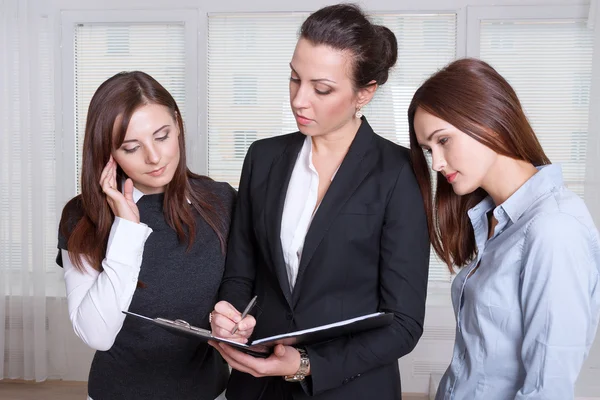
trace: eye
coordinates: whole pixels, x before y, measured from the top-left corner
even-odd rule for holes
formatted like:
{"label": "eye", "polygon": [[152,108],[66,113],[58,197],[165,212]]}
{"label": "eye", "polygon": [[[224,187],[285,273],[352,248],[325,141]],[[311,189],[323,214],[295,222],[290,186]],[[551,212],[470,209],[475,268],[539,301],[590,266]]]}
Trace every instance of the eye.
{"label": "eye", "polygon": [[442,145],[446,144],[448,142],[449,138],[445,137],[439,139],[438,143]]}
{"label": "eye", "polygon": [[327,95],[331,93],[331,90],[323,91],[316,89],[315,88],[315,92],[319,95]]}
{"label": "eye", "polygon": [[130,149],[124,148],[123,149],[124,152],[128,154],[135,153],[139,147],[140,146],[136,146],[136,147]]}
{"label": "eye", "polygon": [[167,133],[167,134],[161,137],[155,139],[155,140],[160,141],[164,141],[168,139],[169,137],[169,133]]}
{"label": "eye", "polygon": [[300,79],[298,78],[292,77],[288,78],[290,79],[290,82],[295,83],[299,83],[300,81]]}

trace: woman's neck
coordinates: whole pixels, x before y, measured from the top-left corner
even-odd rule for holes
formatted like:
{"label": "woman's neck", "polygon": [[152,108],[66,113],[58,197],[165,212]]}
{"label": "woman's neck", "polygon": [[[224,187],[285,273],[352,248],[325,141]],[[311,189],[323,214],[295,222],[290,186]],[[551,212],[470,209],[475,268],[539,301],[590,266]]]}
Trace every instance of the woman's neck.
{"label": "woman's neck", "polygon": [[482,187],[492,198],[497,206],[505,202],[511,196],[526,182],[534,175],[538,172],[537,168],[529,162],[520,160],[516,160],[505,156],[499,156],[497,161],[486,177]]}
{"label": "woman's neck", "polygon": [[312,141],[313,154],[320,156],[338,155],[342,153],[346,154],[360,127],[361,123],[360,119],[353,118],[349,122],[335,131],[322,135],[311,137]]}

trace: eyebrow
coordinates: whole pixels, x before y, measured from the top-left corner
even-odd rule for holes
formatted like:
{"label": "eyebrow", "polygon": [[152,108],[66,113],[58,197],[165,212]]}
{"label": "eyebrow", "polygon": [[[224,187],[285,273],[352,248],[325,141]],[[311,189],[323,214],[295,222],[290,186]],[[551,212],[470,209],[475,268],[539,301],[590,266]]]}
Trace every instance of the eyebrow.
{"label": "eyebrow", "polygon": [[[319,79],[312,79],[309,81],[314,82],[330,82],[336,84],[338,84],[334,81],[326,78],[321,78]],[[290,62],[290,67],[294,73],[298,74],[296,70],[294,68]]]}
{"label": "eyebrow", "polygon": [[[158,133],[165,128],[171,126],[169,125],[163,125],[163,126],[157,129],[152,135],[154,135]],[[138,142],[138,140],[136,139],[131,139],[129,140],[124,140],[122,144],[134,142]]]}
{"label": "eyebrow", "polygon": [[433,132],[428,136],[427,141],[430,141],[435,134],[439,132],[448,129],[446,128],[442,128],[438,129]]}
{"label": "eyebrow", "polygon": [[[427,142],[431,141],[431,140],[435,134],[448,128],[441,128],[436,130],[429,135],[426,140]],[[420,143],[419,142],[419,146],[422,147],[429,147],[426,144]]]}

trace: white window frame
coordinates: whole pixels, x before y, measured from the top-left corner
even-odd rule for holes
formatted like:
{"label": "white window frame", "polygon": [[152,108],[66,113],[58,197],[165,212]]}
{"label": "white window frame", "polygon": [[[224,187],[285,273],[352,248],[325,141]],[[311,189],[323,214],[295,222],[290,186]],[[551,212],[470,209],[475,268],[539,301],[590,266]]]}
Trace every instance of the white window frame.
{"label": "white window frame", "polygon": [[185,68],[186,102],[179,106],[185,110],[186,142],[186,154],[191,170],[199,170],[198,166],[202,164],[202,159],[207,157],[206,151],[198,148],[200,141],[198,137],[198,113],[199,109],[198,98],[198,34],[198,13],[194,10],[140,10],[128,9],[126,10],[109,10],[62,11],[60,18],[60,80],[55,87],[60,88],[57,101],[62,111],[60,117],[57,111],[57,201],[59,208],[76,194],[77,181],[75,161],[76,147],[75,129],[74,62],[74,28],[76,24],[95,23],[183,23],[185,27]]}
{"label": "white window frame", "polygon": [[588,19],[589,5],[539,5],[537,6],[471,6],[467,7],[467,36],[466,51],[467,57],[474,57],[478,58],[480,55],[480,48],[481,22],[493,20],[534,20],[536,19],[550,21],[554,20],[575,19]]}

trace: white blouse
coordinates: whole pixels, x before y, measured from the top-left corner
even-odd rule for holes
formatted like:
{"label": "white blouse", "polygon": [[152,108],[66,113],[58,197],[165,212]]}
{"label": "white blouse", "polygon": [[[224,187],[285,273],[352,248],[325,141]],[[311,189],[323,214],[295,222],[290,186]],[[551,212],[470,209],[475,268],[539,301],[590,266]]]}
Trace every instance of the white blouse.
{"label": "white blouse", "polygon": [[[312,139],[307,135],[297,158],[290,180],[286,195],[282,217],[280,237],[290,288],[293,292],[296,281],[306,235],[318,206],[317,202],[318,198],[319,176],[312,162]],[[331,177],[332,181],[338,170]]]}

